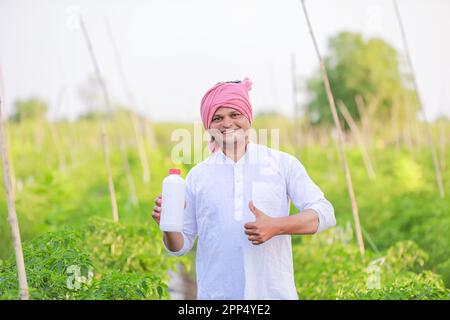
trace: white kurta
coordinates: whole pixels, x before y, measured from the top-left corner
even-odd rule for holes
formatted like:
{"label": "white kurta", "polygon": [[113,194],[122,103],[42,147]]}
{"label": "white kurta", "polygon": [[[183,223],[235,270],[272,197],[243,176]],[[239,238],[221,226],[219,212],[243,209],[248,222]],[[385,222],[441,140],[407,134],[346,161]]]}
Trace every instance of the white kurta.
{"label": "white kurta", "polygon": [[244,231],[244,224],[255,220],[255,216],[247,206],[251,199],[256,207],[272,217],[284,217],[289,215],[290,199],[300,211],[309,208],[313,209],[319,214],[319,232],[336,225],[333,207],[316,184],[310,178],[300,161],[291,155],[283,152],[250,142],[244,156],[236,163],[220,150],[190,170],[186,178],[186,205],[183,228],[184,246],[179,252],[172,252],[165,246],[170,255],[178,256],[186,254],[193,246],[198,235],[196,263],[198,299],[298,299],[294,280],[291,235],[278,235],[260,245],[252,245]]}

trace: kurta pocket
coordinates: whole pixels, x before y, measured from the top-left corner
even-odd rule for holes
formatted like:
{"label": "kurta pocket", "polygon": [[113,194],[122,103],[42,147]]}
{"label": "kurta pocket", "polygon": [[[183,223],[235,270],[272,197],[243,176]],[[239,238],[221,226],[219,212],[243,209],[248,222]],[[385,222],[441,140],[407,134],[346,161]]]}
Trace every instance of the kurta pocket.
{"label": "kurta pocket", "polygon": [[282,214],[283,193],[283,189],[279,185],[271,183],[265,182],[252,182],[252,198],[254,206],[266,214],[273,217],[281,216]]}

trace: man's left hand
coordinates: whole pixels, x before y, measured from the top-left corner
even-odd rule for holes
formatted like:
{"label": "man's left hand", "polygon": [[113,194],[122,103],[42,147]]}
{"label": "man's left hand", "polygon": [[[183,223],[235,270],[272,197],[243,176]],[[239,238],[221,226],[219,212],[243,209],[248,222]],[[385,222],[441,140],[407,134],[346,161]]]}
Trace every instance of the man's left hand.
{"label": "man's left hand", "polygon": [[278,234],[278,232],[275,221],[277,219],[267,215],[263,212],[254,206],[253,202],[251,200],[249,203],[249,208],[256,218],[255,222],[249,222],[244,225],[245,233],[248,237],[252,244],[257,245],[261,244],[269,240],[274,236]]}

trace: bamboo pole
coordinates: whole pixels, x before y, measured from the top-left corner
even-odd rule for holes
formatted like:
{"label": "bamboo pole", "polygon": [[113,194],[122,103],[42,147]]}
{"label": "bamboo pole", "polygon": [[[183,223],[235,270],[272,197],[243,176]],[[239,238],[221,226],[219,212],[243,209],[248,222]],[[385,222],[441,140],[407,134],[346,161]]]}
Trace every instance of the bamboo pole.
{"label": "bamboo pole", "polygon": [[359,113],[361,117],[361,122],[363,126],[363,134],[365,138],[366,145],[371,146],[373,145],[373,130],[374,130],[372,122],[376,119],[374,117],[378,104],[378,97],[372,97],[368,104],[367,109],[362,97],[358,94],[355,98],[356,105]]}
{"label": "bamboo pole", "polygon": [[108,184],[110,195],[113,216],[113,220],[116,224],[119,220],[118,209],[116,196],[113,177],[112,178],[112,173],[109,158],[109,146],[108,139],[106,133],[105,125],[102,120],[101,127],[101,139],[103,152],[104,156],[105,166],[108,178]]}
{"label": "bamboo pole", "polygon": [[440,124],[438,124],[440,139],[439,137],[440,145],[440,162],[441,170],[445,172],[446,168],[446,147],[447,143],[446,138],[447,137],[444,123],[443,122]]}
{"label": "bamboo pole", "polygon": [[296,152],[299,152],[300,148],[300,136],[301,130],[299,114],[298,99],[297,100],[298,89],[296,71],[296,62],[295,55],[292,51],[291,56],[291,77],[293,94],[292,98],[293,98],[294,123],[294,127],[295,141]]}
{"label": "bamboo pole", "polygon": [[150,181],[150,169],[148,159],[146,154],[142,135],[142,131],[137,117],[135,113],[131,111],[130,115],[133,126],[135,137],[137,143],[138,151],[139,156],[142,170],[142,174],[143,182],[147,185]]}
{"label": "bamboo pole", "polygon": [[[101,132],[101,139],[106,171],[108,178],[108,184],[111,202],[113,219],[114,223],[119,221],[119,216],[114,183],[111,171],[109,156],[109,152],[108,139],[107,139],[104,120],[102,115],[100,128]],[[112,111],[108,94],[102,77],[100,71],[97,61],[88,32],[83,20],[82,16],[80,14],[79,19],[80,23],[90,56],[92,62],[96,73],[97,79],[102,91],[105,105],[107,107],[108,111]]]}
{"label": "bamboo pole", "polygon": [[[9,168],[12,190],[14,196],[15,198],[15,194],[17,187],[14,166],[12,151],[8,152]],[[12,137],[12,130],[8,121],[5,121],[4,125],[4,129],[5,141],[7,150],[12,150],[12,141],[11,143]]]}
{"label": "bamboo pole", "polygon": [[349,126],[353,136],[355,139],[358,145],[363,158],[363,160],[369,179],[373,181],[375,178],[375,172],[373,168],[372,162],[369,156],[360,132],[358,128],[346,106],[342,101],[338,101],[338,106],[346,121]]}
{"label": "bamboo pole", "polygon": [[135,185],[130,166],[128,158],[127,150],[125,142],[123,137],[119,135],[119,141],[122,159],[124,164],[125,174],[126,172],[127,181],[130,193],[130,198],[131,202],[135,207],[139,207],[139,204]]}
{"label": "bamboo pole", "polygon": [[415,72],[410,54],[409,46],[407,40],[399,8],[396,0],[393,0],[396,16],[398,21],[404,47],[406,53],[406,57],[409,68],[411,73],[413,86],[422,116],[425,123],[427,139],[428,145],[430,146],[435,175],[439,193],[440,197],[443,198],[445,197],[441,173],[439,168],[437,152],[431,130],[430,125],[427,120],[427,118],[421,99],[417,83]]}
{"label": "bamboo pole", "polygon": [[324,62],[320,54],[305,4],[305,0],[301,0],[302,7],[315,50],[320,64],[320,68],[329,104],[338,135],[339,147],[339,152],[345,175],[347,188],[349,194],[356,231],[357,239],[359,248],[362,255],[365,253],[364,240],[363,240],[357,204],[353,188],[351,176],[344,150],[344,139],[336,109],[334,98],[331,89],[327,73]]}
{"label": "bamboo pole", "polygon": [[22,247],[22,243],[20,233],[19,222],[17,216],[15,207],[14,194],[12,187],[9,165],[9,160],[8,150],[6,143],[3,124],[2,96],[0,96],[0,144],[3,169],[4,184],[6,193],[8,212],[8,219],[11,229],[11,233],[15,254],[18,275],[20,295],[21,300],[29,300],[29,296],[27,280],[26,271]]}
{"label": "bamboo pole", "polygon": [[[5,121],[4,123],[4,127],[5,145],[7,149],[7,150],[11,150],[8,153],[8,158],[9,170],[11,182],[13,197],[15,198],[16,191],[20,191],[17,187],[16,179],[15,174],[13,157],[12,146],[12,129],[9,127],[11,126],[9,121]],[[3,81],[1,70],[0,68],[0,98],[2,98],[6,101]],[[1,118],[1,114],[0,112],[0,116]],[[20,129],[19,132],[21,132]]]}
{"label": "bamboo pole", "polygon": [[[142,171],[142,178],[144,183],[147,184],[150,182],[150,169],[148,159],[145,150],[142,135],[142,131],[136,118],[136,115],[134,111],[131,111],[131,120],[133,127],[137,144],[139,157],[141,165]],[[122,86],[126,92],[128,103],[130,103],[132,107],[136,107],[136,103],[134,97],[126,79],[123,69],[121,57],[117,46],[115,42],[111,27],[107,19],[105,20],[106,26],[108,33],[109,38],[114,54],[116,66]]]}

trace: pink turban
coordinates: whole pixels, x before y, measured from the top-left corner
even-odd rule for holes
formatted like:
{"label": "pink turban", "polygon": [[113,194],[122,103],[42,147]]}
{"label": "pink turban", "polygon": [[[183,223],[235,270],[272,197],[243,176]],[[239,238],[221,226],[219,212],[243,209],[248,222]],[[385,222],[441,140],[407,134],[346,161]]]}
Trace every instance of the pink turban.
{"label": "pink turban", "polygon": [[[251,124],[252,118],[252,108],[249,101],[249,97],[248,93],[251,89],[252,82],[246,77],[242,82],[222,82],[215,85],[210,89],[207,92],[203,97],[201,103],[201,117],[205,130],[209,129],[215,112],[221,107],[227,107],[235,109],[242,113],[249,121]],[[211,152],[217,151],[218,146],[214,141],[210,141],[209,148]]]}

